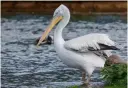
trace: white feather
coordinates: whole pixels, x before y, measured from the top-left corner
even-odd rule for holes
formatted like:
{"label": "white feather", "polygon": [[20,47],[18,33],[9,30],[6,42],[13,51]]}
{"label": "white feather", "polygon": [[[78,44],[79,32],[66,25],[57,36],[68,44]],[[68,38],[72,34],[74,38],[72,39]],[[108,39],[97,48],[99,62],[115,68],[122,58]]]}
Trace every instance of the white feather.
{"label": "white feather", "polygon": [[109,39],[111,38],[107,37],[109,36],[105,34],[91,33],[93,34],[90,34],[76,38],[65,42],[64,46],[66,49],[70,49],[79,50],[77,51],[82,52],[84,48],[84,52],[88,52],[88,47],[93,47],[95,49],[100,49],[100,45],[99,47],[98,43],[104,44],[110,46],[114,46],[115,45],[113,41]]}

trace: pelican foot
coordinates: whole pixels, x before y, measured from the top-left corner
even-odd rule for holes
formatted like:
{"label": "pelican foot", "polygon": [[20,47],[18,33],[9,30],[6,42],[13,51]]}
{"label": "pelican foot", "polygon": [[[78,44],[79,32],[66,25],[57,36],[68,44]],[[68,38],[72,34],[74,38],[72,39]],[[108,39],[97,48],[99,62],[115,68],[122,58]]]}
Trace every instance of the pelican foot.
{"label": "pelican foot", "polygon": [[85,81],[84,81],[82,85],[84,88],[92,88],[89,82]]}
{"label": "pelican foot", "polygon": [[82,85],[85,86],[90,85],[90,83],[86,80],[87,81],[83,81]]}
{"label": "pelican foot", "polygon": [[90,84],[88,81],[84,81],[85,86],[86,85],[90,85]]}

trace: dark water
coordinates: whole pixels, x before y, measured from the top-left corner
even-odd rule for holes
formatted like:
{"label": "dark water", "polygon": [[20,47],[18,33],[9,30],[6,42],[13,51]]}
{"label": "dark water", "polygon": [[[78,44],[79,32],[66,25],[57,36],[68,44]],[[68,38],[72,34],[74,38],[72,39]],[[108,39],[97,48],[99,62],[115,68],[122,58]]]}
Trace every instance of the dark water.
{"label": "dark water", "polygon": [[[40,16],[20,15],[15,15],[17,16],[3,17],[2,17],[1,21],[2,43],[1,49],[2,57],[1,59],[2,63],[2,87],[5,88],[52,88],[55,82],[59,82],[62,84],[64,84],[63,82],[80,82],[81,78],[81,73],[79,70],[70,68],[63,64],[58,57],[54,49],[53,45],[49,46],[47,45],[40,47],[39,48],[35,47],[34,42],[42,33],[50,21],[51,16]],[[104,33],[108,34],[111,38],[111,39],[115,41],[117,45],[121,50],[119,51],[114,51],[113,53],[119,54],[124,59],[126,59],[126,52],[127,48],[126,44],[127,28],[126,17],[122,16],[114,16],[108,15],[110,16],[96,16],[80,18],[78,17],[80,16],[74,17],[73,16],[70,22],[64,30],[63,35],[65,39],[69,39],[73,38],[90,33]],[[92,81],[100,81],[99,74],[99,72],[95,71],[92,76]],[[53,31],[49,34],[53,35]],[[53,83],[51,86],[50,83]]]}

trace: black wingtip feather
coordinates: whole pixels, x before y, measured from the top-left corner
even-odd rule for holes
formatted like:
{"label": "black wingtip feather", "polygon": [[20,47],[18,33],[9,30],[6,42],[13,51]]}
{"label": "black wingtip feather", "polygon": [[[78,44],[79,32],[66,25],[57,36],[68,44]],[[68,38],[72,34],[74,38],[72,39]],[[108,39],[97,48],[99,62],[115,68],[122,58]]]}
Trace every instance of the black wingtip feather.
{"label": "black wingtip feather", "polygon": [[89,52],[90,51],[94,51],[105,50],[121,50],[115,46],[110,46],[103,44],[99,43],[100,49],[95,49],[92,47],[88,47]]}
{"label": "black wingtip feather", "polygon": [[104,44],[100,44],[99,42],[99,45],[101,49],[99,50],[121,50],[115,46],[109,46]]}
{"label": "black wingtip feather", "polygon": [[120,49],[114,46],[110,46],[111,49],[114,50],[120,50]]}

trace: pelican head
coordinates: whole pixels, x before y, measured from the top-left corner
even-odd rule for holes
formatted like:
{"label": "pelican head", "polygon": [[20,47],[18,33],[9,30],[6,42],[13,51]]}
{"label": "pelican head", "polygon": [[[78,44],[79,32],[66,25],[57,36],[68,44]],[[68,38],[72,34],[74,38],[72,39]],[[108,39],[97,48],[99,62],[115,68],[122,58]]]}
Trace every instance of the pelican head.
{"label": "pelican head", "polygon": [[[38,43],[37,44],[38,47],[47,36],[51,30],[53,29],[54,26],[61,21],[63,21],[63,20],[65,21],[70,18],[70,12],[69,12],[69,9],[65,5],[62,4],[55,11],[53,15],[53,18],[49,26],[47,27],[46,31],[43,34],[41,37]],[[65,19],[66,19],[66,20]]]}
{"label": "pelican head", "polygon": [[[41,44],[44,44],[49,45],[53,44],[53,36],[48,35],[42,42]],[[37,38],[34,44],[36,45],[39,41],[40,40],[40,36],[39,38]]]}

